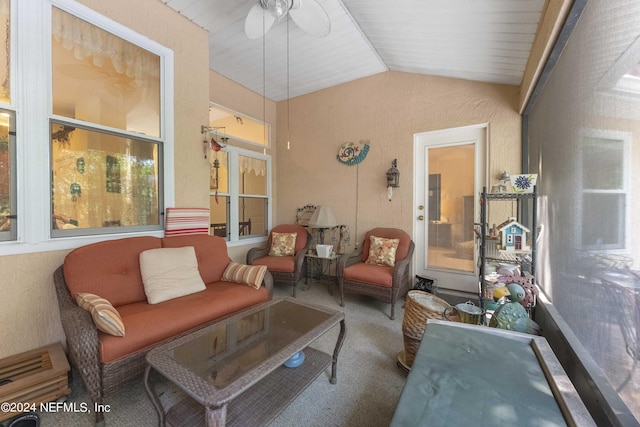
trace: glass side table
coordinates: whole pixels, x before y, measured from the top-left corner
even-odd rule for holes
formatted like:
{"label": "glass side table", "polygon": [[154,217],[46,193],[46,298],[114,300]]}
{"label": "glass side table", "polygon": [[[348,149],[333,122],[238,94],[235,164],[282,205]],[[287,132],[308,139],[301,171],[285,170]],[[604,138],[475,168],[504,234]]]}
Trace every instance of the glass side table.
{"label": "glass side table", "polygon": [[[330,271],[334,263],[337,270],[337,259],[341,256],[337,254],[333,253],[328,257],[321,257],[316,254],[305,254],[306,269],[305,280],[306,290],[310,289],[311,283],[315,276],[319,282],[326,282],[329,276],[325,275],[325,261],[327,261],[327,271]],[[333,295],[333,292],[329,283],[327,283],[328,294]],[[333,276],[333,281],[337,282],[337,276]]]}

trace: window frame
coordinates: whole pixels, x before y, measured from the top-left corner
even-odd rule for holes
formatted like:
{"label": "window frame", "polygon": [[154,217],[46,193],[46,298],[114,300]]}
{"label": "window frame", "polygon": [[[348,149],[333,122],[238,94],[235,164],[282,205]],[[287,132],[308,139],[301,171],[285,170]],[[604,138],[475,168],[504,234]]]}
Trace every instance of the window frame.
{"label": "window frame", "polygon": [[[228,202],[227,209],[227,223],[228,231],[226,239],[230,247],[263,242],[268,238],[268,232],[272,226],[273,209],[272,198],[272,160],[271,155],[258,152],[229,145],[220,150],[228,154],[228,175],[229,191],[224,193],[218,192],[218,197],[227,197]],[[260,198],[265,199],[267,203],[266,234],[261,235],[239,236],[239,202],[241,197],[247,197]],[[255,158],[266,161],[266,196],[261,195],[240,194],[238,177],[240,168],[239,161],[240,156]],[[215,190],[210,191],[210,197],[215,196]]]}
{"label": "window frame", "polygon": [[[69,249],[95,242],[125,237],[124,233],[115,233],[113,228],[102,234],[52,238],[51,225],[50,119],[63,119],[52,115],[51,62],[51,26],[52,7],[56,7],[160,56],[161,81],[160,108],[161,119],[160,130],[162,165],[160,178],[164,188],[162,194],[165,203],[159,207],[164,212],[166,206],[174,206],[174,121],[173,104],[174,58],[171,50],[148,38],[72,0],[12,1],[11,34],[12,52],[21,52],[11,60],[12,84],[12,100],[16,113],[16,130],[18,141],[32,141],[28,144],[16,144],[16,187],[19,197],[17,201],[17,240],[0,242],[0,256],[5,255]],[[125,235],[148,235],[161,237],[164,233],[162,219],[157,230],[132,232]]]}
{"label": "window frame", "polygon": [[4,108],[0,108],[0,112],[8,112],[10,116],[9,122],[8,159],[10,170],[9,176],[10,184],[9,195],[10,199],[9,208],[9,217],[11,221],[9,230],[5,231],[0,231],[0,242],[11,242],[16,240],[17,236],[17,186],[15,185],[17,173],[16,172],[16,119],[16,112],[10,109]]}
{"label": "window frame", "polygon": [[[51,229],[51,238],[58,239],[67,237],[112,234],[119,234],[129,232],[135,232],[156,231],[160,229],[164,230],[164,219],[163,215],[164,211],[163,179],[163,167],[159,167],[158,174],[158,212],[159,224],[153,226],[149,225],[145,226],[121,226],[108,228],[104,227],[69,229]],[[127,138],[137,142],[154,144],[158,144],[158,164],[163,165],[163,158],[162,141],[157,138],[120,130],[115,132],[112,128],[94,124],[87,125],[87,122],[65,118],[62,121],[62,116],[52,116],[50,119],[50,124],[69,125],[76,128],[91,132],[98,132],[118,137]],[[50,156],[49,169],[53,170],[52,157]],[[53,199],[50,204],[50,208],[53,215]],[[52,143],[50,138],[49,144],[50,148]],[[107,229],[110,233],[104,233]]]}
{"label": "window frame", "polygon": [[[619,231],[618,235],[623,241],[616,244],[602,245],[586,245],[583,243],[582,227],[576,221],[578,240],[584,250],[614,253],[618,252],[623,253],[627,251],[630,234],[630,205],[629,201],[630,191],[630,150],[632,139],[631,133],[620,131],[587,128],[589,129],[580,129],[580,142],[581,146],[589,139],[596,139],[616,141],[621,141],[623,149],[622,160],[623,171],[622,184],[622,188],[613,190],[609,189],[590,189],[584,188],[582,181],[580,185],[582,196],[579,201],[580,205],[580,216],[585,208],[584,204],[584,195],[589,194],[623,194],[625,198],[624,208],[622,212],[624,215],[624,220]],[[582,156],[583,150],[580,150],[579,169],[581,178],[584,170],[584,160]]]}

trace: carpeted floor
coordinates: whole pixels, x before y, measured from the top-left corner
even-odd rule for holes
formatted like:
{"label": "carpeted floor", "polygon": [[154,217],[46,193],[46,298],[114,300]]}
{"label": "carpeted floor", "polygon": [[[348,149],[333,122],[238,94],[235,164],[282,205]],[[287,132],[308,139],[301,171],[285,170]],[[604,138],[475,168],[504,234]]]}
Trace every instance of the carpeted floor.
{"label": "carpeted floor", "polygon": [[[388,318],[389,305],[370,298],[345,294],[345,308],[340,307],[337,286],[332,282],[333,296],[327,293],[327,282],[314,281],[309,290],[298,290],[297,299],[345,311],[346,338],[338,359],[338,382],[334,386],[329,383],[330,369],[319,376],[271,425],[277,427],[304,426],[329,426],[370,427],[389,425],[406,378],[406,373],[396,365],[397,353],[403,349],[402,321],[404,300],[397,301],[395,321]],[[115,427],[127,426],[157,426],[157,417],[140,379],[133,382],[106,398],[104,403],[110,405],[110,412],[105,415],[106,425]],[[41,427],[81,427],[93,425],[93,414],[81,412],[63,411],[56,413],[41,413]],[[78,375],[74,375],[67,403],[75,403],[80,410],[83,404],[91,407],[91,402]],[[167,407],[181,399],[181,392],[163,379],[158,379],[157,388],[161,393],[160,398]],[[332,354],[339,331],[337,325],[312,346]],[[275,285],[274,298],[290,296],[291,289],[282,285]]]}

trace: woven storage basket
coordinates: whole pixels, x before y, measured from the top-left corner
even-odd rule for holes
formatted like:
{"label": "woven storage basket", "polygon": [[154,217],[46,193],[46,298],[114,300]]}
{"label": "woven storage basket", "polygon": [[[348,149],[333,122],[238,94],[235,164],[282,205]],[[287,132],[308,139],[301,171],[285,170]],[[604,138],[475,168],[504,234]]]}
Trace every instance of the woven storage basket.
{"label": "woven storage basket", "polygon": [[447,302],[427,292],[415,290],[412,290],[407,293],[403,323],[402,325],[405,351],[405,363],[410,367],[415,359],[415,355],[420,344],[425,330],[428,319],[437,319],[442,320],[444,310],[450,306]]}

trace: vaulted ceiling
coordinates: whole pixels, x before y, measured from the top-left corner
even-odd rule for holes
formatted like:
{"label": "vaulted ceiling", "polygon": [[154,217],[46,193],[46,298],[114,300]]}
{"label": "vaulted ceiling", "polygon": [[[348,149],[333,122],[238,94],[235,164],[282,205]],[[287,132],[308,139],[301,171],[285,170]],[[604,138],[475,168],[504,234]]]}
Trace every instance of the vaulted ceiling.
{"label": "vaulted ceiling", "polygon": [[375,74],[391,70],[514,85],[521,84],[541,16],[547,4],[547,0],[316,0],[328,14],[332,31],[325,37],[314,37],[305,33],[290,18],[278,22],[261,38],[251,41],[244,32],[245,17],[259,0],[159,0],[209,32],[209,63],[212,70],[274,101],[279,101]]}

